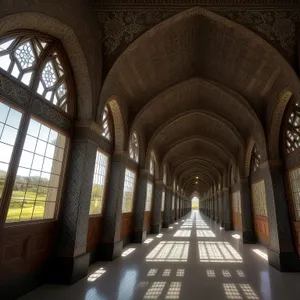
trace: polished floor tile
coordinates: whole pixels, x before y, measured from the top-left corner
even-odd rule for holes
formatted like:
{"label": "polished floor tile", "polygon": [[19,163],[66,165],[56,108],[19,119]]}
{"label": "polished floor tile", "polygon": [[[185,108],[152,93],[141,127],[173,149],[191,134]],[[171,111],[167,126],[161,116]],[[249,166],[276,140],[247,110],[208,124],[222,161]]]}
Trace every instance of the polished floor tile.
{"label": "polished floor tile", "polygon": [[91,266],[89,272],[89,276],[71,286],[44,285],[19,299],[24,300],[65,300],[69,299],[88,300],[130,300],[155,299],[210,300],[233,299],[289,300],[300,299],[300,274],[294,273],[281,273],[268,265],[266,250],[259,245],[243,245],[240,241],[240,235],[236,232],[225,232],[220,226],[197,211],[193,211],[191,214],[173,224],[159,235],[149,235],[143,244],[130,244],[125,248],[122,256],[112,262],[100,262]]}

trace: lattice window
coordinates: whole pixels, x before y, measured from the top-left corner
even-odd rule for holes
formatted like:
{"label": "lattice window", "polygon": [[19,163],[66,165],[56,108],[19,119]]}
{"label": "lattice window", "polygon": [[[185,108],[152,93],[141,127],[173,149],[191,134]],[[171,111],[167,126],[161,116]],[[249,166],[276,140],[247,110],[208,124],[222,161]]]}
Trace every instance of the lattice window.
{"label": "lattice window", "polygon": [[166,186],[167,182],[167,172],[166,165],[163,165],[163,182]]}
{"label": "lattice window", "polygon": [[66,137],[55,130],[50,128],[31,118],[27,132],[25,142],[23,148],[18,170],[14,185],[6,221],[11,222],[39,219],[50,219],[54,217],[57,197],[60,180],[65,147],[66,141]]}
{"label": "lattice window", "polygon": [[266,198],[265,185],[264,180],[262,180],[258,182],[252,184],[252,203],[254,211],[254,214],[258,216],[266,216],[267,218],[267,211]]}
{"label": "lattice window", "polygon": [[289,171],[289,177],[292,195],[293,205],[294,205],[295,217],[296,221],[300,221],[300,168],[299,168]]}
{"label": "lattice window", "polygon": [[93,185],[91,197],[90,209],[89,213],[92,214],[101,214],[102,212],[103,206],[103,202],[107,174],[108,164],[108,156],[102,152],[97,150],[95,165],[93,183]]}
{"label": "lattice window", "polygon": [[147,185],[147,191],[146,198],[145,211],[151,211],[152,202],[153,194],[153,186],[152,182],[148,182]]}
{"label": "lattice window", "polygon": [[17,37],[12,37],[0,39],[0,68],[10,74],[18,81],[29,87],[31,87],[36,77],[38,78],[38,87],[36,92],[44,99],[66,112],[68,111],[68,91],[66,81],[66,73],[62,64],[61,59],[54,41],[44,41],[43,39],[30,35],[25,35]]}
{"label": "lattice window", "polygon": [[162,196],[161,209],[162,213],[165,209],[165,199],[166,195],[165,190],[162,191]]}
{"label": "lattice window", "polygon": [[251,157],[251,173],[259,169],[260,169],[260,154],[256,146],[254,146]]}
{"label": "lattice window", "polygon": [[129,152],[130,158],[134,160],[134,161],[138,163],[139,161],[139,145],[138,138],[136,132],[133,132],[131,136],[129,148]]}
{"label": "lattice window", "polygon": [[111,140],[111,136],[110,121],[110,114],[109,110],[107,106],[105,106],[102,118],[102,122],[103,132],[102,134],[106,139]]}
{"label": "lattice window", "polygon": [[9,166],[14,148],[21,121],[22,115],[20,112],[1,102],[0,103],[0,196],[1,198],[4,187],[6,179]]}
{"label": "lattice window", "polygon": [[289,116],[287,122],[286,137],[285,135],[286,141],[286,150],[289,155],[291,153],[300,147],[300,104],[299,102],[295,102],[292,107],[292,111]]}
{"label": "lattice window", "polygon": [[125,174],[124,185],[123,196],[122,211],[123,213],[127,213],[132,212],[134,195],[136,173],[128,169],[126,169]]}
{"label": "lattice window", "polygon": [[237,191],[232,194],[232,205],[233,211],[234,213],[238,213],[241,214],[241,200],[240,191]]}

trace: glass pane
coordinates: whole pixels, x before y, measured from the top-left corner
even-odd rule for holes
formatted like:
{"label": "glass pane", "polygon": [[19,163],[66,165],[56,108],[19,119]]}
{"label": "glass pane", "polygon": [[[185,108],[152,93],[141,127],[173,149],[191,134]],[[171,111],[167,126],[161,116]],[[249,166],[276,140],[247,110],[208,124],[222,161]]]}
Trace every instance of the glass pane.
{"label": "glass pane", "polygon": [[125,174],[124,183],[123,200],[122,211],[123,213],[127,213],[132,211],[133,204],[133,200],[135,184],[135,173],[131,171],[128,169],[126,169]]}
{"label": "glass pane", "polygon": [[[55,147],[59,139],[56,140],[54,145],[49,144],[49,140],[50,131],[54,133],[53,136],[58,136],[58,133],[37,121],[31,119],[21,157],[16,180],[14,184],[11,202],[14,206],[10,206],[6,222],[12,222],[43,218],[50,219],[54,217],[55,211],[55,205],[57,198],[58,187],[60,183],[60,176],[62,163],[54,160],[55,152],[52,151],[52,158],[46,156],[48,149],[58,149],[64,153],[64,144],[61,144],[62,148]],[[21,208],[21,213],[19,207],[16,210],[16,200]],[[61,139],[65,142],[65,137],[60,134],[63,138]],[[16,216],[19,212],[19,217]]]}

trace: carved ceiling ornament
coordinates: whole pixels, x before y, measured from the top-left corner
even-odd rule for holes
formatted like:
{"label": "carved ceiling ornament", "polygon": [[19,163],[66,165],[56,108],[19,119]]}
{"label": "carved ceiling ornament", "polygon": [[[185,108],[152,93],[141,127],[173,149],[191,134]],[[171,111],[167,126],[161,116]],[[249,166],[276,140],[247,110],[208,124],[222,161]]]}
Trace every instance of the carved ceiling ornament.
{"label": "carved ceiling ornament", "polygon": [[286,1],[255,1],[227,0],[223,1],[185,1],[181,4],[176,1],[148,1],[145,5],[145,1],[140,1],[140,3],[129,1],[117,1],[112,5],[110,1],[91,1],[92,6],[96,12],[98,21],[104,35],[102,40],[104,52],[107,58],[108,68],[126,48],[130,44],[144,32],[166,19],[186,9],[199,5],[219,14],[224,17],[240,24],[255,32],[272,44],[286,57],[291,64],[295,65],[296,61],[295,52],[296,40],[295,23],[300,21],[300,8],[297,0]]}

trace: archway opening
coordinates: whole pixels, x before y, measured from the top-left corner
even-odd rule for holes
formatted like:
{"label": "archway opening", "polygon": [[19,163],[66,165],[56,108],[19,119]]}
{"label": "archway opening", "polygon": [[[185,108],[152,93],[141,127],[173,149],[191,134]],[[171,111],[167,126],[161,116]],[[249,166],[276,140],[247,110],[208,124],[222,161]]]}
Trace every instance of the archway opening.
{"label": "archway opening", "polygon": [[192,200],[192,209],[195,210],[199,210],[199,198],[197,197],[193,197]]}

